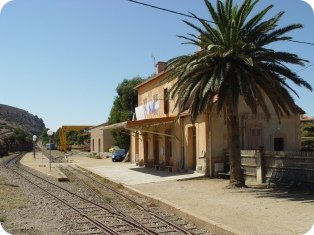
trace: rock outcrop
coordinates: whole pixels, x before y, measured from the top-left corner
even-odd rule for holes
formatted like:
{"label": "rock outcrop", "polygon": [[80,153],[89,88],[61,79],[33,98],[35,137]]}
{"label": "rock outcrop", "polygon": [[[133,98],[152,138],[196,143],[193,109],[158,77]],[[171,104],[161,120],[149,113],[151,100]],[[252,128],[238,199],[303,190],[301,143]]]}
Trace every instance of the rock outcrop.
{"label": "rock outcrop", "polygon": [[14,129],[19,128],[24,130],[32,135],[36,135],[38,136],[41,134],[45,127],[45,125],[42,119],[35,115],[31,114],[28,112],[24,110],[10,106],[2,104],[0,104],[0,135],[6,135],[12,133]]}

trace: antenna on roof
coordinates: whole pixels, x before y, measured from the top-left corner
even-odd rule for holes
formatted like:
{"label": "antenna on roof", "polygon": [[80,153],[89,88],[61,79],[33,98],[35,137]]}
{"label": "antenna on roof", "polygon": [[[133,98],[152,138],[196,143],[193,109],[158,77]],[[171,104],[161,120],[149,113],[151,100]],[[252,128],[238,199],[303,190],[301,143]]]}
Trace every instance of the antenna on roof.
{"label": "antenna on roof", "polygon": [[151,53],[151,58],[153,59],[154,67],[155,69],[156,65],[156,59],[153,53]]}

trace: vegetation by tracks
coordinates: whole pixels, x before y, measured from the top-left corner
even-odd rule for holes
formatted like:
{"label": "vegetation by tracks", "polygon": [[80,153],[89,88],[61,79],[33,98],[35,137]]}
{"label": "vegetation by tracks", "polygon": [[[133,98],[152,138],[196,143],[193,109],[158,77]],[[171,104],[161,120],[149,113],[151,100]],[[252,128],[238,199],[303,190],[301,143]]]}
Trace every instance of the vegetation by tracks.
{"label": "vegetation by tracks", "polygon": [[[0,222],[2,223],[6,221],[6,216],[1,212],[8,210],[25,208],[27,206],[28,202],[27,198],[25,197],[21,191],[21,190],[18,185],[14,184],[9,181],[8,177],[1,175],[0,178]],[[2,157],[1,162],[5,160],[6,159],[10,159],[10,157],[8,158],[3,158]]]}

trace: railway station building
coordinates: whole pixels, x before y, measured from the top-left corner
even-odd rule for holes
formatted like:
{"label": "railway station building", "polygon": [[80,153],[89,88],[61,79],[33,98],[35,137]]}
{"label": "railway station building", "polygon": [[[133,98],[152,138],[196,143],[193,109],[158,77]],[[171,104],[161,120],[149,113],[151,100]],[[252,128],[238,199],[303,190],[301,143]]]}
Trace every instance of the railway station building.
{"label": "railway station building", "polygon": [[[166,75],[165,68],[166,63],[161,62],[157,62],[157,74],[153,77],[143,82],[135,87],[138,92],[138,107],[135,108],[135,114],[136,118],[132,121],[127,121],[123,126],[131,132],[130,158],[132,162],[142,165],[173,171],[197,171],[206,173],[207,175],[214,176],[216,168],[222,163],[226,162],[226,153],[228,148],[227,137],[227,131],[223,113],[219,114],[215,112],[206,112],[199,116],[194,124],[191,122],[188,109],[178,115],[178,110],[175,106],[175,100],[169,99],[167,95],[170,89],[177,79],[167,82],[163,81]],[[257,150],[262,145],[265,150],[276,151],[289,151],[300,150],[300,145],[301,141],[299,128],[300,126],[300,115],[304,112],[299,108],[297,114],[292,114],[288,117],[283,117],[279,123],[277,116],[270,105],[271,118],[268,122],[261,109],[254,116],[248,107],[241,101],[239,107],[240,127],[240,134],[241,148],[244,150]]]}

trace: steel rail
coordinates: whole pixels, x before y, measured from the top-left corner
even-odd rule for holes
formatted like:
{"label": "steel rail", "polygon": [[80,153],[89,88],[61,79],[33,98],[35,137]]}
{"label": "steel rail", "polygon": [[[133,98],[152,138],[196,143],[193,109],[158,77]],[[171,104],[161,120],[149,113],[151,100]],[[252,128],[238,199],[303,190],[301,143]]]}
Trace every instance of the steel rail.
{"label": "steel rail", "polygon": [[[129,220],[133,221],[138,224],[139,223],[139,226],[149,234],[152,234],[159,235],[159,233],[152,229],[140,223],[136,220],[126,213],[122,211],[123,210],[117,208],[117,207],[110,204],[107,205],[113,209],[113,210],[118,211],[119,215],[122,215]],[[97,183],[99,182],[93,181]],[[89,187],[91,186],[85,185]],[[82,174],[81,172],[78,173]],[[82,175],[86,176],[85,174]],[[95,179],[90,178],[93,180]],[[73,169],[75,170],[74,167]],[[115,193],[114,190],[113,192]],[[138,205],[137,203],[136,205]]]}
{"label": "steel rail", "polygon": [[100,185],[118,194],[124,198],[135,204],[144,210],[165,223],[173,227],[183,233],[189,235],[196,235],[198,234],[194,233],[193,232],[183,228],[176,224],[166,219],[155,213],[151,210],[149,208],[145,207],[137,202],[131,198],[123,194],[117,190],[109,186],[104,184],[94,177],[92,177],[84,172],[84,170],[80,169],[82,168],[78,166],[78,169],[79,167],[80,171],[72,167],[71,168],[81,173],[82,174],[95,182]]}
{"label": "steel rail", "polygon": [[[62,199],[51,193],[47,190],[33,182],[19,172],[8,167],[7,163],[5,166],[12,171],[19,175],[33,185],[39,188],[43,191],[67,206],[75,211],[92,223],[96,225],[97,227],[110,234],[114,235],[118,235],[121,234],[114,231],[114,230],[109,227],[98,220],[96,219],[91,218],[87,215],[82,212],[78,209],[74,207]],[[125,218],[113,211],[111,211],[107,208],[98,204],[97,204],[70,191],[45,179],[34,174],[33,173],[21,168],[16,165],[19,169],[37,178],[58,188],[76,197],[80,198],[80,199],[104,210],[105,210],[113,215],[114,215],[119,219],[131,225],[140,230],[144,231],[149,234],[153,233],[149,232],[140,225],[129,220],[130,219]],[[15,163],[23,156],[18,156],[14,158],[9,160],[8,163],[11,163],[11,162]]]}

